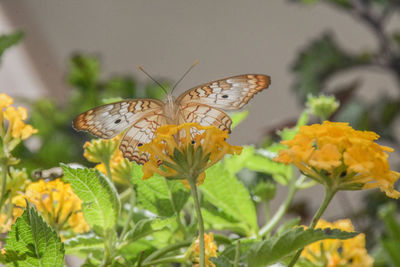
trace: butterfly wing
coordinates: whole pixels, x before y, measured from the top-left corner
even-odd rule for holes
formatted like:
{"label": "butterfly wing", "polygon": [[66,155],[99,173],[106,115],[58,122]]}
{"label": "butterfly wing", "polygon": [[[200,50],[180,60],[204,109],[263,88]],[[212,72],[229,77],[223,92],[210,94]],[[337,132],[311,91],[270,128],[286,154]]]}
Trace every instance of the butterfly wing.
{"label": "butterfly wing", "polygon": [[252,74],[235,76],[207,83],[191,89],[182,94],[177,100],[178,105],[183,105],[194,102],[208,105],[217,108],[225,110],[236,110],[241,108],[257,93],[268,87],[270,83],[270,77],[265,75]]}
{"label": "butterfly wing", "polygon": [[214,126],[219,129],[225,131],[230,131],[230,127],[232,123],[231,119],[226,113],[219,109],[205,104],[193,103],[187,103],[182,105],[181,105],[180,109],[181,115],[180,123],[189,122],[197,123],[203,126]]}
{"label": "butterfly wing", "polygon": [[141,118],[137,120],[125,134],[122,139],[119,147],[122,152],[124,157],[139,164],[143,164],[148,161],[148,154],[139,152],[138,147],[142,145],[150,142],[153,140],[156,129],[167,122],[162,110],[157,110],[149,112],[145,113]]}
{"label": "butterfly wing", "polygon": [[109,139],[119,134],[143,116],[146,112],[150,112],[156,110],[161,110],[164,104],[162,101],[154,99],[135,99],[133,100],[127,100],[100,106],[85,112],[76,117],[73,122],[73,126],[76,130],[89,132],[94,135],[105,139]]}

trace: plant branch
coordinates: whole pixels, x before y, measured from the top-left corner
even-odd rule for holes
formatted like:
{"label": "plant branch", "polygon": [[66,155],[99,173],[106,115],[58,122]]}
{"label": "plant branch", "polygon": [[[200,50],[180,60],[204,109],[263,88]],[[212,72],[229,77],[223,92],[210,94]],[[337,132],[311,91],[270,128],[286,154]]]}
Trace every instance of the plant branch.
{"label": "plant branch", "polygon": [[182,225],[181,215],[180,211],[177,208],[174,201],[173,196],[173,195],[170,189],[166,178],[164,178],[164,181],[167,189],[170,202],[173,209],[176,215],[176,220],[179,230],[183,233],[184,237],[184,240],[187,236],[187,233],[185,228],[183,224]]}
{"label": "plant branch", "polygon": [[156,251],[149,255],[149,256],[142,262],[147,264],[147,263],[152,261],[169,252],[183,247],[187,247],[191,245],[192,241],[184,241],[182,242],[176,243],[163,248]]}
{"label": "plant branch", "polygon": [[186,256],[187,255],[177,255],[179,256],[164,257],[166,258],[157,259],[153,261],[145,263],[144,262],[140,265],[141,267],[161,265],[164,263],[169,263],[173,262],[178,263],[176,262],[183,263],[187,261]]}
{"label": "plant branch", "polygon": [[240,256],[240,240],[238,240],[237,243],[236,247],[235,252],[234,267],[238,267],[239,266]]}
{"label": "plant branch", "polygon": [[1,163],[1,170],[2,176],[1,187],[0,204],[0,212],[2,209],[3,205],[5,201],[6,191],[6,182],[7,180],[8,166],[6,162],[5,163],[6,159],[3,159]]}
{"label": "plant branch", "polygon": [[130,203],[130,209],[129,209],[127,218],[121,233],[119,239],[119,241],[122,241],[124,239],[125,235],[128,230],[129,226],[133,216],[133,212],[135,204],[136,199],[135,192],[133,189],[131,192],[130,200],[129,205]]}
{"label": "plant branch", "polygon": [[204,235],[204,224],[202,216],[201,211],[196,183],[196,179],[188,179],[189,185],[190,183],[191,192],[194,202],[194,204],[197,216],[199,228],[199,233],[200,253],[200,267],[205,267],[205,256]]}
{"label": "plant branch", "polygon": [[286,212],[290,205],[297,190],[297,184],[298,186],[300,179],[302,182],[305,178],[302,176],[296,181],[293,175],[291,179],[289,182],[289,191],[287,196],[285,200],[281,205],[278,210],[274,215],[268,222],[259,232],[259,237],[263,237],[269,233],[277,224],[282,218]]}
{"label": "plant branch", "polygon": [[[313,218],[309,227],[310,229],[314,229],[316,226],[319,220],[329,204],[335,194],[336,194],[337,190],[332,188],[326,187],[324,200],[316,213]],[[288,267],[293,267],[295,263],[296,263],[302,252],[304,248],[298,250],[293,258],[289,264]]]}

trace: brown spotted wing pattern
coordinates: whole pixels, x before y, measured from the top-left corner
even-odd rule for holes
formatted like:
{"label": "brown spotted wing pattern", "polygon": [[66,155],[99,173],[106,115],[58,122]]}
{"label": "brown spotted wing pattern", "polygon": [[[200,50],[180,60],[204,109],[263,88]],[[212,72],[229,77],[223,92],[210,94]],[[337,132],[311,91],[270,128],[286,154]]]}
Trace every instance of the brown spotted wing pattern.
{"label": "brown spotted wing pattern", "polygon": [[232,123],[231,118],[222,110],[237,110],[243,107],[256,94],[270,85],[270,76],[253,74],[241,75],[215,81],[193,88],[185,92],[174,101],[172,97],[168,97],[168,101],[164,102],[153,99],[146,99],[128,100],[101,106],[90,110],[81,114],[74,120],[73,125],[75,129],[89,132],[101,138],[112,138],[126,129],[127,130],[121,141],[120,148],[124,157],[139,164],[142,164],[148,161],[148,155],[143,153],[139,153],[138,148],[143,144],[149,143],[154,137],[156,129],[162,125],[171,122],[177,124],[187,122],[196,122],[204,126],[212,125],[222,130],[230,131],[230,127]]}
{"label": "brown spotted wing pattern", "polygon": [[182,122],[194,122],[198,123],[203,126],[214,126],[222,131],[226,131],[230,132],[230,128],[232,121],[230,117],[226,113],[219,109],[207,105],[196,103],[188,103],[181,106]]}
{"label": "brown spotted wing pattern", "polygon": [[131,128],[127,131],[122,139],[119,147],[122,152],[124,157],[139,164],[143,164],[148,161],[148,155],[145,153],[139,153],[138,147],[150,142],[153,140],[155,132],[160,125],[166,124],[166,120],[163,114],[162,110],[156,110],[151,112],[150,112],[138,120],[134,122]]}
{"label": "brown spotted wing pattern", "polygon": [[188,102],[193,103],[199,103],[204,104],[225,110],[237,110],[243,107],[256,94],[270,85],[270,77],[265,75],[249,74],[241,75],[215,81],[198,86],[189,90],[184,93],[177,99],[177,103],[183,105]]}
{"label": "brown spotted wing pattern", "polygon": [[154,99],[137,99],[133,100],[128,100],[100,106],[85,112],[76,117],[73,122],[73,127],[77,130],[82,131],[86,131],[98,137],[105,139],[109,139],[114,137],[126,129],[150,111],[163,109],[162,108],[164,104],[162,101]]}

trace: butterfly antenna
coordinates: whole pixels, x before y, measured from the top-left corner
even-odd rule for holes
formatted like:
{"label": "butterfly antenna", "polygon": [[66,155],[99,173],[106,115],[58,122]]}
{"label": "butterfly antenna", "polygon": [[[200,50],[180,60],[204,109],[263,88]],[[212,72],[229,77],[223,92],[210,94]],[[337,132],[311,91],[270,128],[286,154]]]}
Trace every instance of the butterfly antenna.
{"label": "butterfly antenna", "polygon": [[187,70],[182,76],[173,86],[171,92],[171,94],[176,87],[184,78],[198,63],[198,60],[195,60],[194,62]]}
{"label": "butterfly antenna", "polygon": [[156,80],[149,74],[140,66],[138,66],[138,69],[142,71],[144,73],[153,81],[162,88],[162,89],[165,93],[166,94],[168,95],[168,93],[166,89]]}

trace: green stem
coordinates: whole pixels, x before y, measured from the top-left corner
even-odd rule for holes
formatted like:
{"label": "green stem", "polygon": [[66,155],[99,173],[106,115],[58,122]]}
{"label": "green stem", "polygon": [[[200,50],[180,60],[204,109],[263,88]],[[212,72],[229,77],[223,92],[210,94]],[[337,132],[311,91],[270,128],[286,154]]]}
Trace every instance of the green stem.
{"label": "green stem", "polygon": [[162,256],[171,251],[173,251],[179,249],[183,247],[187,247],[191,245],[192,241],[185,241],[177,243],[168,246],[161,249],[157,250],[148,256],[143,262],[145,264]]}
{"label": "green stem", "polygon": [[201,212],[196,183],[196,179],[188,179],[191,189],[191,193],[194,200],[194,204],[197,215],[198,222],[199,226],[199,233],[200,253],[200,267],[205,267],[205,257],[204,236],[204,224]]}
{"label": "green stem", "polygon": [[112,174],[110,166],[110,159],[106,160],[104,160],[104,164],[106,169],[107,175],[110,181],[112,181]]}
{"label": "green stem", "polygon": [[265,206],[265,221],[269,221],[271,218],[270,203],[270,202],[271,201],[267,200],[264,202]]}
{"label": "green stem", "polygon": [[101,267],[111,266],[115,258],[114,256],[115,252],[115,236],[116,238],[115,231],[113,230],[109,229],[105,231],[104,238],[104,257],[102,262],[100,266]]}
{"label": "green stem", "polygon": [[238,240],[237,243],[235,251],[235,254],[234,267],[238,267],[239,266],[240,256],[240,240]]}
{"label": "green stem", "polygon": [[135,192],[136,191],[132,190],[130,198],[130,203],[129,201],[130,207],[130,208],[128,212],[128,215],[121,233],[119,239],[119,241],[121,241],[123,240],[126,233],[128,229],[133,216],[133,212],[135,204],[136,199]]}
{"label": "green stem", "polygon": [[137,262],[136,267],[141,267],[142,265],[143,258],[144,252],[145,251],[141,251],[141,253],[139,255]]}
{"label": "green stem", "polygon": [[179,229],[183,234],[185,240],[187,236],[187,234],[186,230],[182,223],[181,219],[181,215],[179,210],[177,208],[173,199],[173,195],[170,189],[166,177],[164,180],[166,187],[167,188],[170,201],[172,207],[176,215],[176,221]]}
{"label": "green stem", "polygon": [[282,218],[285,214],[290,205],[297,190],[297,185],[299,182],[304,180],[302,176],[296,181],[293,177],[289,182],[289,191],[287,196],[285,200],[280,206],[278,210],[274,215],[268,222],[259,232],[259,236],[262,237],[266,236],[278,223]]}
{"label": "green stem", "polygon": [[1,161],[1,170],[2,176],[1,187],[0,204],[0,212],[2,209],[3,205],[5,201],[6,189],[6,185],[8,169],[7,163],[5,161],[7,160],[5,159],[4,158],[2,163]]}
{"label": "green stem", "polygon": [[133,189],[131,188],[133,187],[129,187],[129,188],[119,194],[119,196],[121,203],[125,202],[129,197],[130,199],[131,194],[134,193],[135,193]]}
{"label": "green stem", "polygon": [[[336,194],[337,190],[327,187],[325,189],[325,197],[322,203],[312,220],[309,227],[310,229],[314,229],[316,226],[320,218],[326,209],[335,194]],[[297,252],[289,264],[288,267],[293,267],[295,263],[296,263],[302,252],[304,248],[301,249],[297,251]]]}
{"label": "green stem", "polygon": [[178,256],[173,256],[157,259],[153,261],[145,263],[143,263],[140,265],[141,267],[161,265],[164,263],[172,263],[170,262],[179,263],[183,263],[187,261],[186,255],[176,255]]}

